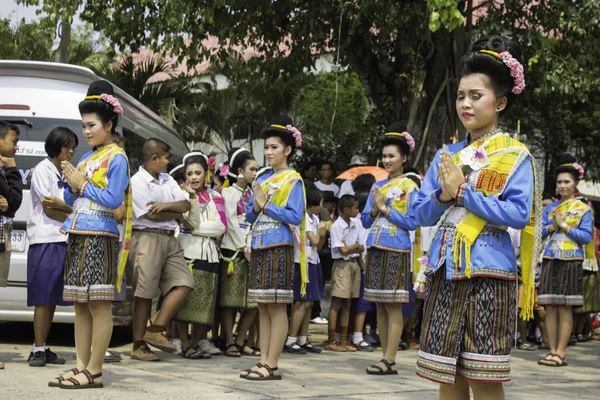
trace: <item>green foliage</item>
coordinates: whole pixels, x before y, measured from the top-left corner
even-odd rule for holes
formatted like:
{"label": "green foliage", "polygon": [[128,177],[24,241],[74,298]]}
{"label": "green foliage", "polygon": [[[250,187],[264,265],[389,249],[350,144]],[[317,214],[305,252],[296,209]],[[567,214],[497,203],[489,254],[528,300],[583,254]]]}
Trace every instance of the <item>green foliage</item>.
{"label": "green foliage", "polygon": [[[368,113],[366,93],[357,75],[350,72],[333,72],[320,74],[313,77],[312,81],[300,90],[294,99],[293,112],[296,122],[303,134],[302,159],[315,162],[326,159],[341,166],[346,165],[353,154],[366,152],[368,148],[368,141],[370,130],[364,123]],[[336,78],[338,89],[336,105]]]}
{"label": "green foliage", "polygon": [[428,5],[432,10],[429,17],[429,29],[434,32],[442,27],[446,27],[450,32],[464,23],[464,17],[462,13],[457,7],[462,3],[460,0],[427,0]]}
{"label": "green foliage", "polygon": [[36,22],[26,23],[24,19],[12,26],[10,19],[0,19],[0,59],[36,60],[47,61],[51,59],[52,35],[53,31]]}

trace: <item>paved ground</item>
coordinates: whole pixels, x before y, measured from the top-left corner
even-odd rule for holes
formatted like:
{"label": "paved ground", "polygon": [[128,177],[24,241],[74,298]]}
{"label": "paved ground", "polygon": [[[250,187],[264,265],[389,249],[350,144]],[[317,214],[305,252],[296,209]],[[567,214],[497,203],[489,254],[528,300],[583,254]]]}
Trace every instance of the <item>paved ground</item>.
{"label": "paved ground", "polygon": [[[366,375],[363,368],[378,359],[379,353],[324,353],[320,355],[294,356],[283,354],[280,366],[284,379],[279,382],[249,382],[238,377],[240,369],[250,367],[255,359],[251,358],[236,359],[218,356],[206,361],[193,361],[159,352],[163,360],[158,363],[145,363],[133,361],[127,357],[131,346],[123,340],[123,332],[117,332],[111,345],[113,350],[125,353],[122,363],[106,365],[104,372],[105,389],[74,392],[47,387],[47,382],[62,371],[74,366],[74,355],[72,327],[64,325],[54,326],[49,341],[53,350],[68,360],[66,366],[51,366],[35,369],[28,366],[26,360],[31,344],[32,325],[27,323],[0,324],[0,359],[6,363],[6,369],[0,372],[0,399],[123,399],[127,400],[174,399],[347,399],[409,399],[428,400],[437,398],[437,385],[415,376],[416,350],[399,352],[397,363],[400,372],[398,376],[375,377]],[[506,385],[507,399],[598,399],[600,391],[600,342],[588,342],[569,348],[567,359],[570,365],[563,368],[539,367],[536,362],[543,352],[527,352],[515,350],[512,359],[513,381]],[[325,327],[310,325],[313,342],[320,343],[325,336]]]}

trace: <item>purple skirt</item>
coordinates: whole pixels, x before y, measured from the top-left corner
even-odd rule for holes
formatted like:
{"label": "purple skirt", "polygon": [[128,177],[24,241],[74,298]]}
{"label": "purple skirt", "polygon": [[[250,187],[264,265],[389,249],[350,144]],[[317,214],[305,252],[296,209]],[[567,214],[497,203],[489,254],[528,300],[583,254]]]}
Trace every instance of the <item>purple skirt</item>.
{"label": "purple skirt", "polygon": [[305,297],[300,295],[301,280],[300,265],[296,262],[294,270],[294,279],[293,283],[294,301],[319,301],[323,299],[324,295],[324,285],[321,264],[308,264],[308,273],[309,283],[307,284]]}
{"label": "purple skirt", "polygon": [[34,244],[29,246],[27,263],[27,305],[30,307],[36,306],[53,305],[65,306],[73,304],[63,301],[64,275],[64,266],[68,244],[59,242],[60,243],[44,243]]}
{"label": "purple skirt", "polygon": [[365,275],[361,273],[360,294],[359,298],[352,299],[352,310],[357,313],[366,312],[370,312],[374,310],[374,304],[368,301],[364,300]]}

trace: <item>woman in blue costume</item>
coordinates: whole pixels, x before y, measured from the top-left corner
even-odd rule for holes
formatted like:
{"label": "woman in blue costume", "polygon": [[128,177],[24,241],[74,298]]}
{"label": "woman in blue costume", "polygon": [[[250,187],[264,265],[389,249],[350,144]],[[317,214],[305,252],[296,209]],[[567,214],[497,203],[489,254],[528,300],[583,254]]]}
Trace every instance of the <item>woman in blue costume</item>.
{"label": "woman in blue costume", "polygon": [[304,188],[301,176],[290,168],[288,162],[297,148],[301,146],[301,134],[293,125],[291,118],[279,115],[262,133],[265,140],[264,154],[267,161],[271,168],[259,176],[253,185],[253,195],[249,202],[246,214],[247,221],[252,224],[248,292],[248,303],[258,303],[260,324],[260,343],[261,361],[254,367],[241,373],[240,377],[251,380],[280,380],[281,376],[278,371],[278,362],[286,339],[288,323],[287,312],[287,305],[294,302],[293,284],[294,270],[294,238],[290,225],[300,226],[302,287],[305,288],[307,280],[307,263],[304,249],[305,241],[305,201]]}
{"label": "woman in blue costume", "polygon": [[[584,305],[583,288],[583,269],[586,252],[586,245],[592,241],[593,221],[591,209],[586,203],[575,198],[579,181],[584,175],[583,168],[572,155],[564,155],[555,171],[557,189],[561,199],[547,206],[543,213],[543,237],[549,239],[544,251],[539,290],[539,304],[546,308],[546,325],[548,333],[550,352],[546,357],[537,362],[541,365],[555,367],[567,366],[565,359],[567,347],[573,326],[573,307]],[[595,257],[591,248],[592,258]]]}
{"label": "woman in blue costume", "polygon": [[[105,354],[111,338],[113,328],[111,302],[115,300],[115,290],[120,285],[127,255],[131,229],[131,192],[129,188],[129,169],[127,157],[122,149],[115,143],[117,138],[115,129],[123,109],[114,95],[112,86],[107,81],[96,81],[90,85],[87,95],[79,105],[82,120],[83,134],[92,150],[82,156],[77,168],[66,161],[62,162],[63,172],[69,186],[64,192],[64,202],[73,208],[73,212],[64,222],[62,230],[69,235],[64,280],[64,300],[74,302],[75,312],[75,336],[77,359],[77,367],[51,382],[49,386],[59,386],[66,389],[82,389],[103,387],[101,372]],[[121,247],[118,224],[112,212],[125,203],[124,239]]]}
{"label": "woman in blue costume", "polygon": [[410,208],[418,188],[412,180],[404,176],[403,169],[410,153],[414,149],[415,143],[412,137],[406,130],[406,125],[401,122],[395,122],[388,127],[382,141],[382,163],[389,175],[387,179],[377,182],[373,188],[361,217],[364,228],[370,229],[367,240],[367,254],[364,299],[377,304],[377,317],[383,353],[383,358],[377,363],[367,368],[366,373],[374,375],[386,375],[399,373],[394,367],[396,355],[403,327],[402,304],[409,302],[409,290],[412,283],[411,274],[411,243],[409,231],[415,230],[417,226],[416,220]]}
{"label": "woman in blue costume", "polygon": [[[428,171],[413,208],[419,225],[436,227],[419,282],[427,282],[417,375],[440,383],[440,398],[469,399],[469,387],[473,392],[475,399],[504,399],[503,383],[510,380],[510,354],[516,310],[516,262],[507,228],[521,229],[523,277],[525,288],[524,312],[529,316],[533,307],[533,256],[538,250],[540,236],[540,202],[535,201],[533,159],[525,146],[498,129],[498,120],[509,108],[524,88],[522,51],[518,44],[501,36],[483,37],[471,45],[459,64],[459,84],[456,101],[457,114],[469,133],[464,141],[446,147],[438,151]],[[532,219],[533,203],[537,212]]]}

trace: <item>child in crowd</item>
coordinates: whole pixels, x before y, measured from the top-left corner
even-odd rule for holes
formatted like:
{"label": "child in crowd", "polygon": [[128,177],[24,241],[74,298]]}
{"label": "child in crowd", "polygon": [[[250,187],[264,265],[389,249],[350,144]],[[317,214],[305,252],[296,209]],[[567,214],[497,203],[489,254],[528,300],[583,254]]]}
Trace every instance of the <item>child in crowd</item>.
{"label": "child in crowd", "polygon": [[[227,179],[231,185],[222,189],[222,194],[225,204],[228,228],[221,245],[222,256],[219,297],[219,305],[222,310],[222,330],[224,334],[226,346],[225,355],[232,357],[241,357],[242,354],[246,355],[259,356],[260,352],[244,344],[245,337],[258,315],[258,306],[254,303],[248,303],[248,263],[250,255],[247,243],[250,226],[245,216],[252,191],[250,186],[255,181],[258,165],[251,152],[244,148],[232,150],[226,171]],[[237,326],[238,334],[234,339],[234,321],[237,310],[243,311]]]}
{"label": "child in crowd", "polygon": [[28,361],[30,366],[43,366],[47,364],[64,364],[65,360],[57,357],[56,353],[44,348],[57,305],[70,305],[63,301],[63,272],[67,249],[66,238],[60,231],[63,222],[71,214],[72,208],[63,201],[63,192],[67,185],[62,172],[61,161],[70,161],[78,144],[77,134],[65,127],[57,127],[51,131],[46,139],[45,148],[48,157],[37,164],[32,173],[30,191],[30,204],[27,225],[29,245],[27,260],[27,279],[28,307],[34,307],[34,342]]}
{"label": "child in crowd", "polygon": [[301,280],[300,271],[300,239],[298,229],[295,229],[295,260],[296,266],[294,276],[294,303],[291,316],[289,334],[285,347],[287,352],[292,354],[321,353],[321,349],[315,347],[308,341],[307,337],[310,320],[310,311],[315,301],[320,301],[324,296],[324,286],[321,266],[319,260],[318,251],[324,244],[329,224],[325,222],[319,222],[318,215],[323,206],[323,194],[316,186],[309,186],[306,190],[306,203],[307,209],[306,222],[306,248],[308,263],[308,282],[305,296],[300,293]]}
{"label": "child in crowd", "polygon": [[[10,264],[11,248],[12,219],[21,205],[23,185],[21,176],[16,167],[14,156],[16,153],[20,130],[15,126],[0,120],[0,287],[7,287]],[[4,369],[4,364],[0,361],[0,369]]]}
{"label": "child in crowd", "polygon": [[[364,351],[371,352],[375,349],[364,338],[363,334],[367,313],[374,310],[374,304],[364,299],[364,273],[361,273],[360,290],[360,296],[356,299],[352,299],[352,311],[354,312],[352,342],[358,351]],[[362,187],[355,191],[355,197],[357,198],[359,206],[359,214],[363,211],[369,196],[371,186],[375,183],[375,179],[371,174],[367,174],[372,178],[367,182],[366,186]],[[361,225],[359,236],[359,243],[366,247],[367,238],[369,231]],[[363,264],[366,260],[366,252],[360,255],[363,259]]]}
{"label": "child in crowd", "polygon": [[[166,171],[168,164],[170,145],[159,139],[148,139],[143,147],[143,156],[144,164],[131,179],[133,191],[133,233],[131,243],[130,261],[133,266],[134,301],[133,308],[133,348],[130,358],[142,361],[157,361],[161,359],[149,349],[146,342],[166,352],[174,352],[178,349],[163,335],[166,327],[194,288],[194,280],[184,256],[184,251],[175,234],[181,214],[190,211],[193,206],[200,207],[195,194],[186,193]],[[153,324],[146,329],[147,322],[151,313],[152,300],[158,293],[159,289],[164,297],[161,307]]]}
{"label": "child in crowd", "polygon": [[[359,242],[359,237],[361,224],[360,220],[356,218],[358,214],[358,201],[353,195],[343,195],[338,204],[340,216],[333,224],[330,230],[332,259],[334,260],[331,282],[332,292],[332,300],[329,313],[328,342],[325,350],[340,352],[356,351],[356,348],[347,342],[348,328],[350,313],[351,299],[360,297],[360,275],[364,267],[361,256],[365,248]],[[338,313],[340,313],[340,340],[336,341],[336,327],[338,320]]]}
{"label": "child in crowd", "polygon": [[[207,157],[204,153],[195,150],[184,157],[183,162],[185,167],[186,187],[190,188],[194,198],[198,197],[199,207],[199,212],[191,212],[184,214],[185,224],[180,227],[178,239],[183,249],[186,262],[191,268],[194,279],[194,290],[185,300],[184,304],[178,311],[174,318],[178,323],[178,330],[182,346],[182,357],[190,359],[204,359],[211,358],[210,349],[201,347],[199,343],[213,325],[216,305],[219,271],[219,250],[215,239],[225,234],[227,220],[223,221],[217,210],[213,197],[219,194],[211,194],[206,190],[205,181],[205,175],[208,170]],[[188,324],[193,324],[192,340],[190,345],[188,338]]]}

